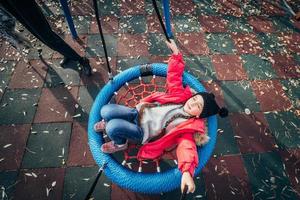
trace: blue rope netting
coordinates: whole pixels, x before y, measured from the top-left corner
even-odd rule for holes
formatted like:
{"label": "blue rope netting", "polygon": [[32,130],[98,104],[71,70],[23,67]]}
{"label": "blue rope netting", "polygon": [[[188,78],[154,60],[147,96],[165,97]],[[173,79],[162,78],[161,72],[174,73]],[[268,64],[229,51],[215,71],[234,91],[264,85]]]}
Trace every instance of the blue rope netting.
{"label": "blue rope netting", "polygon": [[[96,163],[101,167],[105,164],[104,172],[107,177],[112,180],[112,182],[122,187],[135,192],[139,192],[149,194],[157,194],[173,190],[179,187],[181,182],[181,173],[177,167],[175,167],[163,172],[147,173],[133,171],[127,168],[114,159],[112,155],[106,154],[101,151],[100,148],[104,141],[102,134],[96,133],[93,127],[95,123],[101,120],[100,111],[102,107],[110,101],[116,91],[117,91],[127,82],[136,79],[141,76],[140,65],[133,67],[126,70],[114,77],[113,81],[108,82],[102,89],[97,96],[91,109],[89,117],[88,130],[88,138],[91,151]],[[216,142],[217,130],[217,119],[216,115],[208,118],[208,133],[210,137],[210,141],[204,146],[198,148],[199,164],[195,172],[195,177],[201,171],[209,159],[213,151]],[[184,84],[187,84],[198,92],[202,92],[206,90],[199,81],[193,76],[186,72],[183,75]],[[167,64],[155,63],[151,64],[153,75],[166,77],[167,71]]]}

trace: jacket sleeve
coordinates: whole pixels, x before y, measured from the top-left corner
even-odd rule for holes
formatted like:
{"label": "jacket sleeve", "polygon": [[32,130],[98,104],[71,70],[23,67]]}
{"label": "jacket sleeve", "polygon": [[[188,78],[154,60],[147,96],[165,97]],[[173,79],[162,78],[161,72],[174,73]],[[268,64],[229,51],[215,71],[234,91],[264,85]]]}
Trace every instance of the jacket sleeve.
{"label": "jacket sleeve", "polygon": [[185,64],[183,60],[183,57],[181,53],[177,54],[178,55],[172,54],[172,55],[169,60],[168,64],[167,79],[167,92],[171,93],[176,92],[181,92],[184,90],[182,82],[182,77],[184,70]]}
{"label": "jacket sleeve", "polygon": [[198,165],[198,157],[197,148],[195,143],[193,139],[193,135],[191,133],[189,138],[179,138],[178,140],[178,144],[176,152],[178,161],[178,167],[179,169],[182,173],[187,171],[192,175],[190,176],[194,176],[194,172],[196,168]]}

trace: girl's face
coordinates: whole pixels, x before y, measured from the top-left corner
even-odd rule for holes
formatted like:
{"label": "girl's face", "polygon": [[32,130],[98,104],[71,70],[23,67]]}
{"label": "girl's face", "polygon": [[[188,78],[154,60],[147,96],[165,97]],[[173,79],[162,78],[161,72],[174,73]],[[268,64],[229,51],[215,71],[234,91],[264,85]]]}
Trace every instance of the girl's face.
{"label": "girl's face", "polygon": [[201,95],[196,95],[191,98],[187,100],[183,108],[184,111],[193,116],[195,116],[199,117],[203,110],[204,101]]}

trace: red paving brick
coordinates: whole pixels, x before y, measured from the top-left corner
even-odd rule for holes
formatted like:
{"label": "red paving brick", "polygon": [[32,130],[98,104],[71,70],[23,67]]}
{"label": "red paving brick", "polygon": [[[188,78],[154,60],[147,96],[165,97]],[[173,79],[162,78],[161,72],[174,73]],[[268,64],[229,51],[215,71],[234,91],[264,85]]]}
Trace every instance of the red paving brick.
{"label": "red paving brick", "polygon": [[213,55],[212,58],[212,63],[216,71],[217,76],[219,80],[243,80],[247,79],[247,76],[245,71],[242,66],[242,62],[239,56],[235,55]]}
{"label": "red paving brick", "polygon": [[147,40],[147,37],[144,35],[136,35],[126,34],[122,34],[118,40],[118,45],[117,49],[119,57],[120,56],[149,56]]}
{"label": "red paving brick", "polygon": [[22,61],[17,63],[14,74],[13,75],[9,85],[9,88],[39,88],[43,86],[45,77],[47,73],[48,67],[43,64],[40,60],[31,60],[30,63],[26,64],[26,63]]}
{"label": "red paving brick", "polygon": [[277,15],[275,16],[281,15],[281,16],[285,15],[285,12],[281,4],[282,4],[282,2],[277,0],[278,1],[274,0],[276,1],[269,1],[271,2],[266,1],[262,1],[262,6],[261,4],[262,9],[262,13],[268,15],[272,16]]}
{"label": "red paving brick", "polygon": [[94,161],[89,148],[87,136],[87,126],[86,124],[78,123],[74,123],[73,125],[71,138],[70,145],[69,154],[67,164],[69,166],[85,166],[96,165],[95,161]]}
{"label": "red paving brick", "polygon": [[300,187],[299,183],[300,171],[299,172],[300,166],[300,161],[299,163],[300,157],[300,150],[298,149],[291,149],[289,150],[282,150],[279,152],[285,165],[286,169],[285,171],[286,171],[293,188],[294,189],[297,191],[298,195],[299,198],[300,196]]}
{"label": "red paving brick", "polygon": [[190,13],[190,14],[194,12],[195,10],[195,5],[193,1],[194,0],[177,1],[179,0],[172,0],[170,1],[171,9],[171,13],[175,15],[178,14],[183,14]]}
{"label": "red paving brick", "polygon": [[156,14],[151,14],[153,15],[147,15],[147,29],[149,33],[162,33],[162,29],[160,25],[159,21]]}
{"label": "red paving brick", "polygon": [[62,87],[58,87],[54,88],[44,88],[42,91],[34,121],[35,123],[52,122],[72,121],[73,120],[72,116],[74,115],[75,109],[75,105],[77,101],[78,87],[73,87],[69,90],[68,88]]}
{"label": "red paving brick", "polygon": [[282,34],[281,38],[280,36],[281,41],[285,44],[287,49],[292,52],[299,53],[300,49],[300,34],[298,33],[295,33],[291,34]]}
{"label": "red paving brick", "polygon": [[63,184],[65,172],[65,168],[45,168],[43,169],[38,169],[30,170],[32,169],[25,170],[21,170],[19,174],[18,179],[16,183],[15,199],[19,200],[30,199],[61,199],[63,190]]}
{"label": "red paving brick", "polygon": [[271,62],[273,64],[273,68],[274,68],[277,74],[280,78],[296,78],[300,77],[300,73],[299,70],[300,66],[296,62],[292,56],[288,55],[274,54],[273,56],[269,56],[268,58]]}
{"label": "red paving brick", "polygon": [[123,0],[122,2],[121,0],[121,5],[120,12],[121,10],[121,15],[133,15],[144,14],[145,12],[145,3],[144,1],[136,0]]}
{"label": "red paving brick", "polygon": [[273,23],[269,20],[264,17],[258,16],[248,17],[248,23],[252,26],[253,26],[255,32],[259,32],[268,33],[274,32],[275,30],[273,26]]}
{"label": "red paving brick", "polygon": [[255,93],[257,98],[260,103],[261,110],[264,111],[272,111],[274,110],[281,111],[290,109],[292,105],[282,88],[282,86],[278,80],[255,80],[251,82],[251,83],[253,90]]}
{"label": "red paving brick", "polygon": [[143,200],[159,200],[160,198],[160,196],[158,195],[148,195],[137,193],[132,192],[125,189],[121,188],[118,186],[114,184],[112,184],[111,191],[111,200],[121,200],[119,199],[126,200],[138,199]]}
{"label": "red paving brick", "polygon": [[248,179],[243,163],[241,156],[226,156],[218,158],[211,158],[203,171],[204,175],[205,183],[206,190],[208,199],[234,199],[238,200],[243,199],[252,199],[252,195],[248,181]]}
{"label": "red paving brick", "polygon": [[274,139],[268,127],[268,124],[264,117],[264,113],[254,113],[250,115],[234,113],[230,117],[231,122],[235,135],[235,137],[239,146],[240,150],[242,154],[249,153],[260,153],[269,151],[276,150],[276,144]]}
{"label": "red paving brick", "polygon": [[238,53],[243,54],[256,54],[261,53],[263,49],[262,49],[260,41],[258,40],[254,34],[246,34],[238,33],[234,33],[231,35],[235,44],[236,50],[237,48]]}
{"label": "red paving brick", "polygon": [[200,33],[180,33],[175,35],[178,41],[178,45],[184,55],[205,55],[209,54],[209,49],[205,40],[205,38],[204,34]]}
{"label": "red paving brick", "polygon": [[[118,31],[119,25],[118,18],[116,16],[110,15],[112,16],[105,16],[101,17],[101,24],[103,31],[104,35],[105,34],[111,33],[109,34],[116,33]],[[90,33],[93,34],[99,34],[99,31],[96,20],[92,20],[90,26]]]}
{"label": "red paving brick", "polygon": [[228,15],[232,15],[237,17],[241,17],[242,15],[242,11],[240,5],[240,3],[236,0],[218,0],[216,1],[219,8],[219,12],[222,14]]}
{"label": "red paving brick", "polygon": [[227,25],[227,21],[221,17],[217,16],[200,16],[199,18],[201,26],[204,32],[225,32],[227,31],[226,27]]}
{"label": "red paving brick", "polygon": [[30,130],[30,124],[24,124],[22,125],[12,125],[0,126],[1,131],[0,134],[0,149],[1,147],[0,156],[1,161],[0,164],[0,171],[17,169],[19,168],[25,151],[26,143]]}

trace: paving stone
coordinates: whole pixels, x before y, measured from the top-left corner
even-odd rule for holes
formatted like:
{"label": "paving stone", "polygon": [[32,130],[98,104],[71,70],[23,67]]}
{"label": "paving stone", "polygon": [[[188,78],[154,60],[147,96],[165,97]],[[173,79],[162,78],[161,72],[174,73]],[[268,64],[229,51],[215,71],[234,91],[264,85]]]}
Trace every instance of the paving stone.
{"label": "paving stone", "polygon": [[50,60],[52,61],[47,61],[48,65],[48,71],[45,82],[45,87],[54,87],[68,85],[72,86],[79,85],[80,83],[80,76],[78,70],[79,66],[78,63],[70,61],[70,62],[67,67],[68,68],[62,68],[59,64],[60,60]]}
{"label": "paving stone", "polygon": [[145,64],[149,63],[149,59],[146,57],[142,57],[134,58],[136,57],[131,58],[125,57],[117,57],[119,58],[117,62],[117,71],[120,72],[129,68],[132,67],[143,64]]}
{"label": "paving stone", "polygon": [[37,60],[31,60],[29,64],[28,65],[24,62],[20,62],[16,65],[16,69],[10,81],[9,88],[39,88],[43,86],[47,71],[47,66],[44,65],[41,61]]}
{"label": "paving stone", "polygon": [[5,39],[0,39],[0,58],[4,58],[6,60],[16,60],[21,57],[21,56],[22,55],[7,42],[3,40]]}
{"label": "paving stone", "polygon": [[283,42],[281,42],[278,35],[277,34],[267,33],[261,33],[257,35],[258,39],[261,41],[261,47],[262,47],[264,52],[267,53],[282,53],[287,52],[287,51],[284,46],[285,46]]}
{"label": "paving stone", "polygon": [[36,123],[51,122],[55,122],[72,121],[75,111],[75,107],[77,103],[77,101],[78,87],[72,87],[68,88],[62,87],[58,87],[54,88],[44,88],[41,95],[34,121]]}
{"label": "paving stone", "polygon": [[95,163],[91,154],[88,143],[87,132],[87,125],[82,123],[74,123],[73,125],[71,138],[70,143],[70,147],[67,164],[69,166],[82,166],[95,165]]}
{"label": "paving stone", "polygon": [[[69,199],[84,199],[88,193],[90,188],[96,177],[99,168],[97,167],[72,167],[66,169],[66,174],[64,184],[63,198],[64,200]],[[92,195],[92,196],[96,200],[110,200],[110,194],[112,189],[111,182],[105,177],[104,173],[103,173],[98,181],[98,182]]]}
{"label": "paving stone", "polygon": [[99,1],[98,4],[99,15],[101,16],[110,15],[118,15],[120,12],[120,8],[121,6],[118,0],[102,0],[104,1]]}
{"label": "paving stone", "polygon": [[236,50],[237,48],[238,53],[243,54],[257,54],[262,52],[262,48],[260,42],[257,38],[255,34],[249,33],[232,33],[232,38],[235,44]]}
{"label": "paving stone", "polygon": [[27,56],[27,57],[29,60],[34,59],[39,59],[39,51],[37,50],[42,50],[41,53],[42,57],[45,59],[50,59],[55,53],[52,49],[47,46],[39,41],[34,45],[34,48],[30,48],[29,52]]}
{"label": "paving stone", "polygon": [[175,29],[174,32],[183,32],[187,33],[192,32],[199,32],[200,30],[200,25],[197,17],[190,15],[175,15],[172,20],[174,24]]}
{"label": "paving stone", "polygon": [[[147,15],[155,15],[156,17],[156,12],[155,12],[152,0],[145,0],[145,11]],[[163,2],[161,1],[157,1],[156,3],[161,14],[162,12],[163,14]]]}
{"label": "paving stone", "polygon": [[0,169],[1,171],[8,170],[15,170],[19,168],[25,150],[26,144],[30,129],[30,125],[28,124],[25,124],[21,125],[17,125],[11,126],[13,125],[0,126],[1,130],[0,137],[0,144],[1,148],[0,155],[1,162],[0,163]]}
{"label": "paving stone", "polygon": [[236,52],[236,50],[234,46],[234,43],[230,35],[229,34],[221,33],[213,33],[209,34],[206,34],[206,38],[209,48],[210,48],[210,52],[214,54],[218,53],[223,54],[231,54],[235,52]]}
{"label": "paving stone", "polygon": [[110,199],[113,200],[120,200],[118,199],[126,200],[135,199],[152,200],[159,200],[160,198],[160,196],[158,195],[150,195],[139,193],[135,193],[125,189],[121,188],[118,186],[114,184],[112,184],[111,191],[111,195]]}
{"label": "paving stone", "polygon": [[218,7],[218,12],[224,15],[230,15],[238,17],[241,17],[243,13],[242,12],[241,6],[239,1],[230,1],[216,0]]}
{"label": "paving stone", "polygon": [[[81,74],[81,81],[80,85],[84,85],[86,86],[88,85],[98,87],[99,89],[100,90],[104,85],[106,83],[109,81],[107,65],[105,58],[97,57],[93,57],[95,58],[90,58],[90,64],[92,68],[92,76],[86,76],[83,74]],[[116,57],[111,57],[113,58],[109,59],[109,63],[111,70],[111,71],[114,76],[117,74],[116,69]]]}
{"label": "paving stone", "polygon": [[238,145],[242,154],[251,153],[258,153],[270,151],[275,150],[277,146],[273,137],[269,129],[268,124],[264,117],[263,113],[254,113],[250,115],[235,113],[233,113],[230,117],[231,122]]}
{"label": "paving stone", "polygon": [[141,33],[145,33],[146,31],[146,19],[144,15],[135,15],[131,16],[125,16],[121,17],[119,24],[119,32],[123,33],[134,34]]}
{"label": "paving stone", "polygon": [[249,78],[249,79],[256,80],[261,80],[272,79],[277,78],[277,76],[271,62],[265,57],[260,55],[253,55],[249,54],[247,55],[241,55],[241,57],[243,61],[243,66],[246,71]]}
{"label": "paving stone", "polygon": [[295,61],[291,55],[287,55],[275,54],[273,56],[269,56],[268,59],[272,62],[273,66],[273,67],[280,78],[296,78],[300,77],[299,69],[298,71],[299,66]]}
{"label": "paving stone", "polygon": [[299,46],[300,38],[300,34],[296,33],[283,33],[281,38],[280,36],[280,40],[287,46],[285,48],[292,52],[298,53],[300,50],[300,44]]}
{"label": "paving stone", "polygon": [[251,86],[250,82],[246,81],[240,81],[238,82],[232,81],[221,82],[221,86],[224,96],[224,98],[230,112],[245,112],[246,108],[250,110],[252,112],[256,112],[260,111],[259,103],[256,99],[255,95],[251,87]]}
{"label": "paving stone", "polygon": [[299,175],[300,163],[298,162],[297,162],[300,158],[300,153],[299,149],[293,149],[291,150],[283,150],[279,152],[282,158],[282,162],[283,161],[286,168],[285,169],[289,178],[290,181],[293,187],[293,189],[295,189],[298,195],[298,199],[300,197],[299,193],[300,189],[299,181],[300,173]]}
{"label": "paving stone", "polygon": [[[89,16],[73,16],[73,20],[76,31],[79,34],[87,34],[90,27],[91,17]],[[70,33],[70,31],[67,32]]]}
{"label": "paving stone", "polygon": [[226,20],[219,16],[200,16],[199,18],[201,26],[204,32],[212,32],[210,33],[219,32],[226,32],[227,30],[227,20]]}
{"label": "paving stone", "polygon": [[147,39],[146,35],[140,35],[142,34],[137,35],[123,34],[119,37],[117,46],[118,56],[149,56],[148,48]]}
{"label": "paving stone", "polygon": [[224,16],[227,21],[227,27],[228,31],[232,32],[243,33],[249,33],[253,32],[253,27],[248,23],[246,18],[240,17],[228,16]]}
{"label": "paving stone", "polygon": [[229,155],[234,154],[238,154],[240,153],[233,131],[232,127],[228,118],[222,118],[218,117],[218,130],[217,141],[213,154],[216,156]]}
{"label": "paving stone", "polygon": [[197,15],[219,15],[218,10],[218,2],[217,2],[213,0],[199,1],[201,0],[194,0],[194,2],[196,6],[195,10],[196,10]]}
{"label": "paving stone", "polygon": [[300,92],[298,86],[299,88],[299,80],[297,79],[283,79],[285,80],[280,80],[281,85],[283,86],[282,88],[287,96],[289,97],[289,99],[292,103],[295,108],[300,108],[300,102],[299,98],[300,96]]}
{"label": "paving stone", "polygon": [[177,35],[176,33],[177,43],[183,55],[207,55],[209,54],[209,50],[207,44],[205,40],[205,35],[200,33],[178,33]]}
{"label": "paving stone", "polygon": [[121,15],[133,15],[144,14],[145,12],[145,2],[143,1],[135,0],[131,0],[129,1],[123,1],[121,2],[121,6],[120,11],[121,9]]}
{"label": "paving stone", "polygon": [[65,171],[65,169],[61,168],[45,168],[43,169],[35,169],[21,170],[19,174],[16,186],[15,199],[53,199],[61,199],[63,187],[63,182]]}
{"label": "paving stone", "polygon": [[1,171],[0,174],[0,181],[1,195],[1,199],[3,200],[10,199],[14,199],[14,197],[15,185],[18,172],[16,171]]}
{"label": "paving stone", "polygon": [[160,24],[156,14],[153,14],[145,16],[148,18],[146,18],[147,22],[147,32],[152,33],[163,33],[163,31]]}
{"label": "paving stone", "polygon": [[[102,16],[101,19],[101,23],[102,29],[104,34],[109,34],[117,33],[119,28],[119,21],[117,17],[113,15],[110,15],[106,16]],[[91,21],[90,25],[90,29],[89,33],[92,34],[99,34],[99,31],[98,26],[96,20],[95,21]],[[93,18],[92,20],[94,20]]]}
{"label": "paving stone", "polygon": [[216,158],[211,158],[203,171],[204,172],[204,176],[207,195],[207,199],[252,199],[252,193],[248,181],[248,177],[246,172],[244,168],[242,159],[240,155],[234,156],[227,156]]}
{"label": "paving stone", "polygon": [[260,16],[251,16],[253,17],[249,17],[248,20],[249,24],[254,28],[252,29],[256,32],[260,32],[267,33],[275,32],[275,27],[273,27],[273,25],[272,21],[264,17]]}
{"label": "paving stone", "polygon": [[213,55],[212,58],[212,62],[214,69],[215,67],[216,74],[219,80],[242,80],[247,79],[247,76],[245,70],[243,69],[242,62],[241,58],[236,55]]}
{"label": "paving stone", "polygon": [[270,153],[254,154],[247,154],[243,155],[243,158],[247,171],[251,186],[252,191],[256,199],[266,199],[271,198],[278,199],[282,198],[287,199],[296,199],[296,195],[291,188],[291,186],[285,171],[285,169],[278,153],[274,152],[268,152]]}
{"label": "paving stone", "polygon": [[[98,35],[89,35],[88,38],[88,46],[86,49],[86,53],[88,57],[103,57],[105,56],[100,35],[96,34]],[[112,56],[116,56],[117,54],[116,50],[117,46],[117,37],[114,35],[104,35],[107,51],[107,52],[110,57]]]}
{"label": "paving stone", "polygon": [[71,123],[50,123],[48,124],[33,124],[30,135],[28,139],[26,151],[23,160],[22,164],[22,168],[36,168],[55,167],[59,167],[64,166],[67,159],[68,154],[69,150],[69,145],[71,130]]}
{"label": "paving stone", "polygon": [[165,39],[163,35],[162,34],[158,34],[150,33],[149,36],[149,51],[150,55],[168,56],[171,52],[168,48],[165,43]]}
{"label": "paving stone", "polygon": [[266,113],[265,116],[269,124],[270,129],[273,135],[276,139],[277,144],[282,148],[285,149],[299,148],[300,141],[300,137],[297,130],[299,129],[299,119],[294,113],[290,112],[279,112],[275,113]]}
{"label": "paving stone", "polygon": [[0,102],[2,97],[5,91],[9,84],[9,82],[13,73],[14,69],[15,71],[16,62],[14,61],[7,61],[5,60],[0,62]]}
{"label": "paving stone", "polygon": [[171,13],[175,15],[182,14],[187,14],[185,13],[194,14],[195,10],[195,5],[193,1],[193,0],[182,1],[172,0],[170,2]]}
{"label": "paving stone", "polygon": [[262,14],[268,15],[271,16],[281,16],[286,14],[285,8],[284,7],[280,1],[275,1],[269,2],[265,1],[267,2],[261,2],[262,6],[261,4],[262,10]]}
{"label": "paving stone", "polygon": [[292,32],[297,31],[291,22],[288,17],[284,16],[274,16],[270,17],[270,19],[272,22],[277,32]]}
{"label": "paving stone", "polygon": [[260,1],[243,1],[245,0],[241,1],[242,5],[241,8],[244,15],[245,16],[256,16],[261,14],[262,12],[261,13],[261,8]]}
{"label": "paving stone", "polygon": [[[85,55],[85,49],[87,45],[87,35],[78,35],[78,39],[73,39],[71,34],[65,34],[63,38],[66,43],[81,56],[84,57]],[[56,51],[52,58],[55,59],[61,58],[65,57],[57,52]]]}
{"label": "paving stone", "polygon": [[96,86],[90,85],[86,85],[88,86],[81,86],[79,89],[78,97],[77,99],[76,108],[74,120],[76,121],[83,122],[87,122],[88,120],[90,111],[96,97],[100,91],[100,88]]}
{"label": "paving stone", "polygon": [[27,123],[31,123],[33,119],[41,90],[39,89],[19,89],[15,90],[6,90],[2,98],[0,109],[0,123],[3,124],[12,124]]}
{"label": "paving stone", "polygon": [[72,15],[81,16],[91,15],[94,14],[93,5],[92,1],[86,0],[84,0],[80,2],[72,2],[71,6],[70,4],[69,6],[70,12],[71,10]]}
{"label": "paving stone", "polygon": [[291,103],[288,98],[285,94],[282,88],[282,86],[278,80],[255,80],[251,82],[252,87],[256,95],[256,96],[260,103],[261,109],[263,111],[284,110],[288,110],[292,107]]}
{"label": "paving stone", "polygon": [[216,80],[216,73],[212,65],[210,57],[204,56],[191,56],[193,57],[188,57],[184,59],[186,64],[186,70],[187,70],[200,81],[203,81]]}

